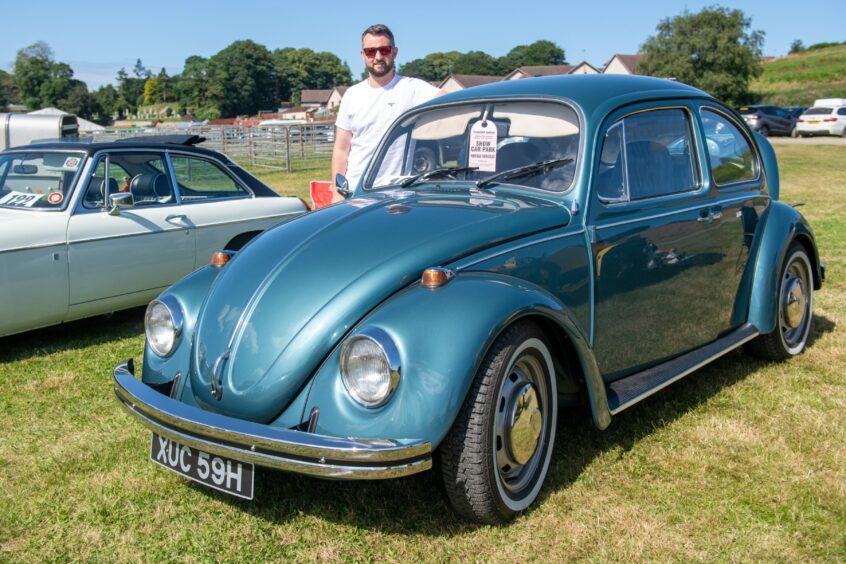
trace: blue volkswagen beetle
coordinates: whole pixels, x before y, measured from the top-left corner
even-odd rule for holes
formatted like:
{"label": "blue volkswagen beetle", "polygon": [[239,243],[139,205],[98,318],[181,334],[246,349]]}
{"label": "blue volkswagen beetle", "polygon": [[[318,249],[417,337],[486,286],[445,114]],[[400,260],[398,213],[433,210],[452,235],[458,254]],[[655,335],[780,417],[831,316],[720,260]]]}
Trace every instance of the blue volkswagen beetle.
{"label": "blue volkswagen beetle", "polygon": [[607,428],[615,415],[740,345],[768,359],[786,359],[804,351],[813,324],[813,293],[825,278],[812,231],[798,210],[779,201],[779,173],[773,148],[732,110],[701,91],[679,83],[645,77],[577,76],[508,81],[447,95],[403,115],[389,128],[360,184],[341,203],[305,215],[265,232],[236,253],[224,253],[160,295],[148,308],[142,379],[135,379],[131,360],[114,369],[115,392],[123,406],[152,432],[150,458],[170,470],[236,496],[252,498],[255,465],[339,480],[395,478],[430,469],[435,449],[449,498],[459,515],[483,522],[504,522],[536,501],[550,465],[560,407],[586,404],[598,429]]}

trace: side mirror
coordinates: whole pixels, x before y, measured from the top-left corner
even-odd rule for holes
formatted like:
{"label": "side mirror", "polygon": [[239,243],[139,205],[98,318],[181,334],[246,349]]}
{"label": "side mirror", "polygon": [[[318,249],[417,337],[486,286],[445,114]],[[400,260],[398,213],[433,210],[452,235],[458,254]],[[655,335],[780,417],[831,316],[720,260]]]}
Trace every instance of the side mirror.
{"label": "side mirror", "polygon": [[339,194],[345,198],[349,198],[352,194],[352,190],[349,189],[349,183],[345,176],[341,173],[337,173],[335,178],[335,182],[336,188]]}
{"label": "side mirror", "polygon": [[115,216],[120,215],[120,208],[128,208],[134,206],[134,199],[132,194],[128,192],[121,192],[117,193],[109,194],[109,215]]}

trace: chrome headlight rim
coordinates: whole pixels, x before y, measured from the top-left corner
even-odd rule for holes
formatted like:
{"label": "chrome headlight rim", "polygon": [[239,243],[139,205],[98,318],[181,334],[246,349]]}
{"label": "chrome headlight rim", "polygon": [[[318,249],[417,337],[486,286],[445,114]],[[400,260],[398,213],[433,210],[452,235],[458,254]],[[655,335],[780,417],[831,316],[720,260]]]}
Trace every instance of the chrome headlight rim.
{"label": "chrome headlight rim", "polygon": [[[340,367],[341,379],[348,393],[355,402],[367,408],[377,408],[383,406],[392,398],[401,378],[401,368],[399,352],[393,340],[384,330],[374,327],[366,327],[352,335],[343,345],[340,357]],[[355,387],[351,383],[348,375],[347,356],[351,346],[358,340],[368,340],[377,346],[385,357],[389,372],[389,388],[384,397],[374,402],[361,397]]]}
{"label": "chrome headlight rim", "polygon": [[[162,358],[169,358],[178,347],[183,332],[184,322],[184,317],[180,303],[172,296],[168,295],[155,299],[148,304],[145,313],[145,337],[150,347],[156,355]],[[171,347],[167,351],[159,350],[154,339],[151,338],[149,326],[149,317],[151,312],[156,305],[161,305],[168,311],[173,329],[173,338]]]}

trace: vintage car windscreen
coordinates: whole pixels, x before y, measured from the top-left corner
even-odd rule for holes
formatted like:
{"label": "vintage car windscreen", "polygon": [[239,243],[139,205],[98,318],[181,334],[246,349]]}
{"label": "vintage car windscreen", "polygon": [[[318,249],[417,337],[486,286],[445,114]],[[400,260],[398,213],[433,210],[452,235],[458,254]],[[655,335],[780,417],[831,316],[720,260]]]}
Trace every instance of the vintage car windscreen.
{"label": "vintage car windscreen", "polygon": [[[411,117],[393,127],[375,160],[365,184],[365,189],[375,189],[409,183],[411,178],[428,173],[413,187],[425,182],[475,181],[524,166],[547,161],[556,161],[555,165],[536,172],[503,179],[496,182],[559,192],[566,191],[571,187],[575,173],[580,131],[579,120],[574,110],[561,103],[529,101],[488,101],[463,105],[428,109]],[[454,168],[471,170],[449,171]]]}
{"label": "vintage car windscreen", "polygon": [[84,161],[84,154],[72,152],[34,152],[0,154],[0,207],[19,209],[59,210],[65,208],[74,184],[74,180]]}

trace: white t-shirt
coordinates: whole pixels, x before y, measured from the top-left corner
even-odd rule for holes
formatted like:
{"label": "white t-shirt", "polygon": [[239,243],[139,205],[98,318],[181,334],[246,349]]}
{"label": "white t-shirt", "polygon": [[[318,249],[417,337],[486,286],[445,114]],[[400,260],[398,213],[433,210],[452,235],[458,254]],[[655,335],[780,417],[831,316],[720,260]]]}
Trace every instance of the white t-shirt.
{"label": "white t-shirt", "polygon": [[343,96],[339,109],[336,122],[336,127],[352,132],[352,139],[346,174],[351,189],[356,187],[381,138],[391,123],[403,112],[435,97],[440,92],[438,88],[422,80],[395,74],[394,78],[384,87],[372,87],[365,80],[349,88]]}

